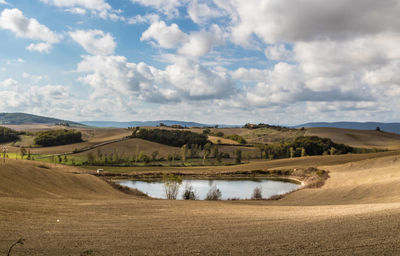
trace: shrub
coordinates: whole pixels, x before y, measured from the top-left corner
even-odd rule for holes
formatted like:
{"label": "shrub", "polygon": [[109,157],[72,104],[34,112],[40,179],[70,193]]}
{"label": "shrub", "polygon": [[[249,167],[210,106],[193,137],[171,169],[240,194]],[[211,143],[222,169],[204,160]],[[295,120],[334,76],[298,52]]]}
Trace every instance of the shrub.
{"label": "shrub", "polygon": [[206,199],[207,200],[220,200],[220,199],[222,195],[221,191],[220,191],[215,185],[211,187],[207,194]]}
{"label": "shrub", "polygon": [[263,199],[262,196],[262,188],[260,187],[256,187],[253,192],[251,199],[255,200],[259,200]]}
{"label": "shrub", "polygon": [[185,200],[197,200],[198,198],[198,197],[194,189],[191,185],[188,185],[188,183],[186,183],[184,192],[182,198]]}

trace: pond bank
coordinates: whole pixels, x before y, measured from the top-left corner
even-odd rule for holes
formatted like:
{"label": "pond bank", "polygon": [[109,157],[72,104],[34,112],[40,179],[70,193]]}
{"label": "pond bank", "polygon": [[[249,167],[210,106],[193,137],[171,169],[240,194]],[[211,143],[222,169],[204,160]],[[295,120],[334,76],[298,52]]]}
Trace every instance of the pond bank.
{"label": "pond bank", "polygon": [[[309,168],[300,168],[281,170],[263,170],[241,171],[236,171],[228,172],[230,171],[216,172],[204,172],[200,173],[196,172],[181,172],[177,171],[165,172],[146,172],[123,174],[108,173],[94,174],[116,185],[113,186],[125,193],[140,195],[146,195],[143,193],[139,193],[136,191],[132,192],[130,189],[115,183],[118,180],[136,180],[141,181],[158,180],[162,179],[165,174],[173,174],[181,177],[185,179],[212,179],[216,180],[221,179],[267,179],[281,181],[288,181],[302,185],[299,188],[288,193],[292,193],[301,189],[308,188],[318,188],[324,185],[329,176],[327,171],[318,169],[313,167]],[[287,193],[286,194],[274,196],[270,199],[276,200],[284,197]]]}

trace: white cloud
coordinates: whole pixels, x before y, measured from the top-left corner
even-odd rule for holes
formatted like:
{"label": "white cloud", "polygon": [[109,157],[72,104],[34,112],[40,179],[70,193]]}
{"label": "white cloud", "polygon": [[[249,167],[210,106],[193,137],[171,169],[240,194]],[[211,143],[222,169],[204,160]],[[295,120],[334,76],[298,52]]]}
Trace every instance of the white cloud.
{"label": "white cloud", "polygon": [[220,45],[224,43],[224,36],[222,31],[219,26],[214,24],[209,31],[197,31],[192,33],[188,36],[186,41],[183,45],[178,51],[181,54],[192,56],[202,56],[206,54],[211,50],[214,45]]}
{"label": "white cloud", "polygon": [[73,32],[69,32],[69,34],[72,38],[74,40],[78,43],[89,53],[95,55],[109,55],[113,54],[116,47],[116,43],[110,33],[105,33],[100,30],[78,30]]}
{"label": "white cloud", "polygon": [[43,76],[38,75],[34,75],[24,72],[22,75],[23,78],[28,79],[34,83],[37,83],[43,79]]}
{"label": "white cloud", "polygon": [[153,23],[159,21],[159,17],[157,14],[151,13],[152,14],[141,15],[137,15],[133,17],[127,19],[127,23],[130,24],[134,24],[149,23]]}
{"label": "white cloud", "polygon": [[227,98],[236,93],[235,85],[230,79],[228,75],[222,71],[211,70],[206,68],[198,63],[182,59],[176,63],[168,66],[163,70],[158,69],[143,63],[130,63],[124,56],[84,56],[82,61],[78,64],[77,72],[88,73],[88,75],[80,77],[80,81],[91,86],[94,90],[92,97],[97,98],[106,95],[118,95],[123,98],[129,96],[139,100],[158,103],[188,101],[207,100]]}
{"label": "white cloud", "polygon": [[0,0],[0,4],[10,5],[9,4],[9,3],[4,0]]}
{"label": "white cloud", "polygon": [[15,33],[17,37],[28,38],[28,39],[37,40],[43,41],[44,42],[29,45],[26,49],[42,52],[48,52],[51,48],[52,44],[59,43],[61,36],[52,31],[46,26],[39,23],[36,19],[30,18],[31,19],[26,18],[20,10],[13,8],[15,9],[7,9],[3,10],[0,16],[0,29],[10,30]]}
{"label": "white cloud", "polygon": [[264,52],[266,57],[271,60],[284,61],[292,61],[293,59],[293,52],[287,49],[284,44],[275,44],[277,45],[273,45],[267,46]]}
{"label": "white cloud", "polygon": [[207,23],[210,19],[222,16],[223,15],[221,11],[211,7],[206,3],[200,3],[196,0],[193,0],[188,7],[188,12],[189,16],[194,22],[198,24],[202,24]]}
{"label": "white cloud", "polygon": [[184,3],[188,2],[188,0],[131,0],[132,3],[136,3],[147,7],[151,7],[162,13],[166,15],[170,18],[179,16],[179,12],[178,8],[184,5]]}
{"label": "white cloud", "polygon": [[152,40],[156,41],[157,46],[168,49],[175,48],[179,44],[185,39],[187,35],[179,29],[178,25],[174,23],[169,26],[168,27],[164,21],[157,21],[152,24],[146,31],[144,31],[140,39],[141,41]]}
{"label": "white cloud", "polygon": [[11,78],[8,78],[8,79],[1,81],[0,82],[0,87],[11,90],[19,87],[19,83],[15,80]]}
{"label": "white cloud", "polygon": [[[338,39],[351,38],[356,36],[372,34],[378,33],[382,31],[393,31],[398,32],[400,29],[400,22],[397,15],[400,11],[400,4],[394,0],[390,0],[385,2],[358,0],[351,1],[343,0],[332,1],[308,0],[285,1],[259,0],[238,1],[232,0],[227,3],[225,10],[229,12],[232,22],[232,38],[235,43],[242,45],[248,45],[252,35],[256,35],[266,43],[272,44],[281,41],[291,42],[298,41],[309,41],[323,38]],[[217,1],[219,7],[222,7],[221,1]]]}
{"label": "white cloud", "polygon": [[82,15],[89,11],[93,14],[98,16],[103,19],[110,19],[114,21],[124,19],[123,17],[119,16],[120,10],[115,10],[104,0],[39,0],[47,4],[56,6],[60,8],[65,8],[66,11],[73,13]]}
{"label": "white cloud", "polygon": [[36,51],[42,53],[49,53],[52,48],[52,45],[48,43],[32,43],[26,47],[27,50],[32,51]]}
{"label": "white cloud", "polygon": [[66,11],[74,14],[85,15],[87,13],[86,9],[81,8],[77,7],[72,8],[66,9]]}

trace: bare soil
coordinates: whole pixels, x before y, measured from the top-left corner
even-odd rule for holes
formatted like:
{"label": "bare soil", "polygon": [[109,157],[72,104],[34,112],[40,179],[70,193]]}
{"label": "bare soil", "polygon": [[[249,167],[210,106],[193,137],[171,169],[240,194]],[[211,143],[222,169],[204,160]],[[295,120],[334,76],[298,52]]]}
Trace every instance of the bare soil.
{"label": "bare soil", "polygon": [[175,201],[149,199],[123,194],[96,177],[86,174],[79,174],[79,168],[51,165],[25,161],[9,161],[0,167],[0,254],[5,255],[10,245],[21,237],[26,239],[25,245],[15,247],[12,255],[207,255],[398,255],[400,251],[400,238],[398,228],[400,224],[400,157],[395,152],[378,154],[339,156],[254,162],[245,168],[264,167],[268,169],[295,166],[320,166],[329,171],[330,177],[322,188],[306,189],[291,194],[278,201]]}

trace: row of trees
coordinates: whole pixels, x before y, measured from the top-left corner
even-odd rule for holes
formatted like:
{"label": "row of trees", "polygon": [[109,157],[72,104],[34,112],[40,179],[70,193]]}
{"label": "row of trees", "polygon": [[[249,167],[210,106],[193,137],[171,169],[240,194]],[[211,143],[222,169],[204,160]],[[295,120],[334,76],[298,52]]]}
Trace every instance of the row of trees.
{"label": "row of trees", "polygon": [[180,147],[184,145],[198,145],[202,147],[208,142],[206,135],[196,133],[188,131],[173,130],[155,129],[137,129],[133,131],[132,138],[139,138],[171,146]]}
{"label": "row of trees", "polygon": [[54,130],[41,132],[35,137],[34,142],[37,145],[46,147],[48,146],[52,146],[63,145],[81,142],[83,141],[81,132],[73,130],[63,129],[59,129],[61,130]]}
{"label": "row of trees", "polygon": [[261,144],[257,145],[260,152],[260,157],[269,159],[286,158],[309,156],[318,155],[331,155],[353,153],[367,153],[377,151],[372,149],[356,148],[352,147],[342,144],[338,144],[327,138],[322,138],[315,136],[304,136],[298,137],[295,140],[287,142],[283,142],[279,144]]}
{"label": "row of trees", "polygon": [[19,132],[16,131],[12,129],[5,127],[0,126],[0,143],[15,141],[19,139]]}

